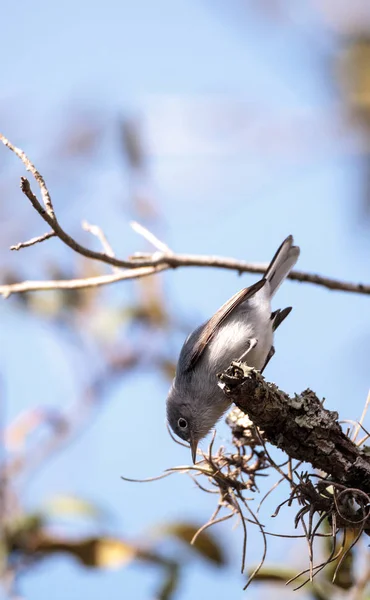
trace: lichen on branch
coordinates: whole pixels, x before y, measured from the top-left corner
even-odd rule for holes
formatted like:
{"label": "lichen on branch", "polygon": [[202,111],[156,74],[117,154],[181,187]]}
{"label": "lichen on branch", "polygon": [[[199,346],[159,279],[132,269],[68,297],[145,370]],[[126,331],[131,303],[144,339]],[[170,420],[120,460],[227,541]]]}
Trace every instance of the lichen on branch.
{"label": "lichen on branch", "polygon": [[358,488],[369,495],[370,491],[370,457],[343,432],[338,420],[338,413],[324,408],[323,403],[312,390],[308,389],[291,397],[272,383],[268,383],[259,372],[243,363],[233,362],[225,372],[219,375],[219,384],[228,398],[234,402],[238,408],[248,415],[254,425],[263,431],[264,439],[284,451],[292,458],[311,463],[314,468],[322,470],[340,484]]}

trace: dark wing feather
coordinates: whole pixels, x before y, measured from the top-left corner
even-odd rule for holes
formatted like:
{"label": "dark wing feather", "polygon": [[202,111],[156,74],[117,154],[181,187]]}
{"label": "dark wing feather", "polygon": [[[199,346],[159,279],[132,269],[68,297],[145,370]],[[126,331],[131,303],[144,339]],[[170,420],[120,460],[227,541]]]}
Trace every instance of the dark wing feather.
{"label": "dark wing feather", "polygon": [[193,369],[208,345],[226,318],[243,302],[249,299],[261,289],[266,284],[266,279],[263,279],[249,287],[243,289],[230,298],[209,320],[204,326],[191,352],[188,356],[188,364],[184,365],[187,372]]}
{"label": "dark wing feather", "polygon": [[290,313],[292,309],[292,307],[288,307],[284,309],[278,309],[275,311],[271,313],[272,327],[274,332]]}
{"label": "dark wing feather", "polygon": [[[278,309],[271,313],[272,328],[274,332],[290,313],[293,307],[288,307],[284,309]],[[263,373],[269,362],[274,355],[275,354],[275,350],[274,346],[271,346],[270,350],[266,358],[266,360],[261,370],[261,374]]]}

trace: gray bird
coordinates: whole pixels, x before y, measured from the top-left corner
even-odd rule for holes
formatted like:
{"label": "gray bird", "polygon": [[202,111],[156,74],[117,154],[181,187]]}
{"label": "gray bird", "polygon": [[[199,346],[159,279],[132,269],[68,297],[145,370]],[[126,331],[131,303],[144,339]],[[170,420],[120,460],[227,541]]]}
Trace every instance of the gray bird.
{"label": "gray bird", "polygon": [[276,329],[291,311],[291,307],[271,312],[271,299],[297,261],[300,251],[299,247],[293,246],[293,239],[291,235],[286,238],[277,251],[262,279],[248,288],[244,288],[232,297],[206,322],[188,336],[181,350],[174,379],[167,398],[167,416],[168,422],[174,433],[182,439],[190,443],[193,462],[195,462],[198,442],[205,437],[231,404],[218,386],[216,374],[226,369],[232,361],[242,359],[250,366],[262,371],[274,353],[273,334]]}

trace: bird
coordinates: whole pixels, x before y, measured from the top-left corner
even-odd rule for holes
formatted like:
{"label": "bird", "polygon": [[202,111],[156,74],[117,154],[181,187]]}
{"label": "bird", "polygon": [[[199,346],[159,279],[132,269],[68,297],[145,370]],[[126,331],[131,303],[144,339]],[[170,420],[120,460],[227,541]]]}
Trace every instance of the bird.
{"label": "bird", "polygon": [[293,236],[289,235],[280,246],[271,261],[262,279],[249,287],[242,289],[229,299],[211,318],[196,329],[186,338],[179,356],[173,381],[168,394],[166,403],[167,421],[174,434],[190,444],[193,463],[196,462],[198,442],[205,437],[230,406],[230,402],[218,385],[217,374],[227,369],[233,360],[242,360],[262,373],[275,351],[273,343],[274,332],[291,311],[291,307],[271,311],[271,299],[297,262],[300,252],[299,246],[294,246]]}

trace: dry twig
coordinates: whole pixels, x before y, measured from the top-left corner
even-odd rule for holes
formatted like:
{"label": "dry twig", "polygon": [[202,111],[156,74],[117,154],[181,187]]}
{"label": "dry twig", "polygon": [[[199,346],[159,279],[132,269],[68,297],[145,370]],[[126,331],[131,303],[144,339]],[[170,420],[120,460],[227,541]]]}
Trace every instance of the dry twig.
{"label": "dry twig", "polygon": [[10,247],[10,250],[15,251],[17,251],[23,248],[29,247],[36,244],[44,241],[53,237],[57,237],[54,231],[51,231],[37,237],[35,237],[25,242],[22,242],[17,244]]}
{"label": "dry twig", "polygon": [[[272,384],[267,383],[259,373],[238,362],[233,364],[225,373],[218,376],[225,392],[239,407],[232,410],[226,419],[233,435],[233,447],[230,453],[221,448],[213,452],[214,435],[207,453],[201,453],[201,460],[195,465],[168,468],[160,477],[145,480],[152,481],[177,472],[188,475],[206,493],[218,493],[218,502],[212,516],[197,532],[194,539],[204,530],[233,516],[240,520],[243,529],[242,566],[243,573],[246,557],[248,524],[257,526],[263,539],[263,553],[259,563],[252,571],[245,587],[256,577],[263,566],[267,547],[267,536],[306,538],[308,547],[309,567],[291,578],[287,583],[298,582],[297,590],[314,578],[329,564],[335,563],[334,580],[346,557],[364,532],[370,533],[370,493],[368,471],[370,467],[370,460],[352,440],[343,434],[337,420],[338,415],[326,410],[313,392],[308,391],[291,398]],[[282,506],[298,506],[293,524],[304,532],[293,536],[268,531],[259,519],[260,505],[254,513],[246,496],[258,491],[256,480],[258,476],[265,475],[267,470],[271,473],[277,473],[279,477],[262,500],[284,482],[288,488],[288,498],[279,504],[272,516],[276,518]],[[314,544],[317,537],[328,537],[333,539],[332,549],[326,559],[318,564],[314,564]],[[290,457],[285,463],[278,465],[267,448],[268,441],[286,451]],[[310,473],[297,473],[302,462],[311,462],[313,466],[326,470],[326,477]],[[351,544],[346,544],[346,531],[355,529],[356,533]],[[321,529],[324,522],[328,522],[331,527],[330,533],[322,533]],[[206,477],[211,488],[199,484],[198,477]],[[291,458],[298,458],[300,462],[293,467]],[[343,532],[340,545],[336,537]]]}
{"label": "dry twig", "polygon": [[[21,189],[37,212],[51,228],[54,236],[58,237],[63,243],[82,256],[108,264],[114,267],[127,270],[107,277],[100,277],[62,281],[50,281],[42,282],[36,281],[16,283],[0,287],[0,292],[6,299],[13,293],[22,293],[30,291],[57,289],[78,289],[106,285],[126,279],[141,277],[161,271],[181,267],[207,267],[228,269],[236,271],[240,274],[245,272],[259,274],[264,273],[268,265],[261,263],[251,263],[230,258],[212,256],[181,254],[174,254],[163,242],[141,225],[133,222],[132,227],[154,245],[159,250],[152,254],[137,254],[127,259],[116,258],[109,245],[104,234],[99,228],[88,226],[89,230],[100,238],[105,252],[97,252],[82,245],[69,235],[62,227],[57,219],[49,191],[42,176],[23,151],[15,146],[4,136],[0,134],[0,141],[18,156],[28,171],[32,174],[40,188],[43,206],[32,191],[29,181],[25,178],[21,177]],[[318,285],[333,290],[370,295],[370,284],[364,284],[347,282],[319,275],[298,271],[292,271],[288,277],[292,280]],[[31,244],[26,242],[16,245],[20,248]]]}

